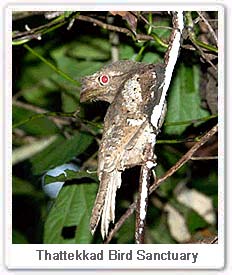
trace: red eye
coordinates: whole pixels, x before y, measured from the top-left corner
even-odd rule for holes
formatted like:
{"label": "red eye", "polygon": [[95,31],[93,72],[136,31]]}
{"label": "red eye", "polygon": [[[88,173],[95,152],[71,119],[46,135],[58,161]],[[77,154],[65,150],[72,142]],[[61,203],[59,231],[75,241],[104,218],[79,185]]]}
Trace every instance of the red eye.
{"label": "red eye", "polygon": [[109,76],[107,75],[102,75],[99,77],[99,81],[101,85],[106,85],[109,81]]}

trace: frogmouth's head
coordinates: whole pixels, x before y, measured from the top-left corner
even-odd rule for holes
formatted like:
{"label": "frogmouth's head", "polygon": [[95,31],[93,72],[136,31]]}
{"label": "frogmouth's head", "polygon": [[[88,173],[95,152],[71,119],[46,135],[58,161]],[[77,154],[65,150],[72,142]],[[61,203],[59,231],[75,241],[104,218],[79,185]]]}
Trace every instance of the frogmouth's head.
{"label": "frogmouth's head", "polygon": [[82,87],[80,95],[80,101],[82,102],[99,100],[104,101],[111,103],[122,85],[123,85],[124,81],[130,77],[131,72],[138,66],[145,66],[141,64],[143,63],[139,63],[132,61],[122,61],[118,61],[104,67],[99,71],[93,74],[94,75],[87,76],[82,79]]}

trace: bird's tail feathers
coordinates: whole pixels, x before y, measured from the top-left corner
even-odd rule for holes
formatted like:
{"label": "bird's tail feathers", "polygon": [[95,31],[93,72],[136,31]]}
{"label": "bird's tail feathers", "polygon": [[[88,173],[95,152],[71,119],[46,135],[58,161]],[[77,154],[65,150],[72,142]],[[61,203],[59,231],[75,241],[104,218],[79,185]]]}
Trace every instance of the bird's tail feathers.
{"label": "bird's tail feathers", "polygon": [[115,216],[115,202],[117,189],[120,188],[121,184],[121,176],[122,172],[119,171],[115,169],[116,170],[114,170],[110,172],[103,172],[101,176],[99,189],[97,195],[94,206],[92,212],[92,214],[90,222],[90,226],[92,234],[94,233],[99,222],[101,217],[101,234],[103,239],[107,236],[110,222],[114,222]]}

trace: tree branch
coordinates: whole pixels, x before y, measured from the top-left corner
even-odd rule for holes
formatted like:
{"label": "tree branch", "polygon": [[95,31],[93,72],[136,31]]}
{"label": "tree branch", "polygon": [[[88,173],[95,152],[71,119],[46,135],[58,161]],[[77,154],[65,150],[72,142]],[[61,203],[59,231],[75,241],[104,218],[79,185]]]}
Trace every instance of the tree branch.
{"label": "tree branch", "polygon": [[88,22],[93,23],[94,26],[97,25],[103,28],[111,31],[120,32],[125,34],[129,36],[135,37],[136,40],[154,40],[153,36],[144,34],[138,34],[134,35],[130,30],[126,28],[120,27],[105,23],[99,20],[88,16],[82,15],[77,15],[76,18],[78,20],[84,21]]}
{"label": "tree branch", "polygon": [[146,157],[145,162],[141,167],[140,177],[139,182],[139,198],[137,203],[136,220],[135,241],[135,243],[139,244],[144,243],[144,238],[146,218],[148,202],[149,190],[149,186],[151,174],[151,168],[155,166],[154,161],[151,161],[151,159],[154,159],[153,147],[153,143],[148,143],[144,152],[145,156]]}
{"label": "tree branch", "polygon": [[150,194],[156,190],[161,184],[163,182],[169,177],[172,175],[189,160],[190,160],[194,153],[211,138],[218,130],[218,124],[217,124],[208,132],[200,139],[200,141],[195,144],[180,160],[163,175],[164,176],[160,178],[155,182],[154,182],[150,188]]}

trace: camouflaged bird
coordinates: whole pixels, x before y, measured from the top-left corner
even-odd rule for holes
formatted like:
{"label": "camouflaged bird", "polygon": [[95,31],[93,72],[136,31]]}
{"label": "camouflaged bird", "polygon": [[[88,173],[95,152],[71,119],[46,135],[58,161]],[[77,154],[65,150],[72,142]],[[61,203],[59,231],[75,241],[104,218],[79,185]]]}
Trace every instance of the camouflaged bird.
{"label": "camouflaged bird", "polygon": [[80,96],[81,102],[92,100],[100,100],[109,102],[110,104],[104,119],[104,126],[102,138],[98,154],[98,176],[100,184],[92,213],[90,228],[93,235],[101,218],[101,232],[103,239],[107,236],[110,222],[114,222],[115,216],[115,205],[116,191],[121,185],[121,175],[124,170],[131,167],[143,164],[145,145],[152,140],[155,141],[157,133],[162,124],[165,112],[164,107],[157,129],[151,124],[150,120],[153,109],[160,101],[164,79],[165,64],[149,64],[130,61],[118,61],[104,67],[99,71],[90,76],[84,77],[82,83],[82,88]]}

